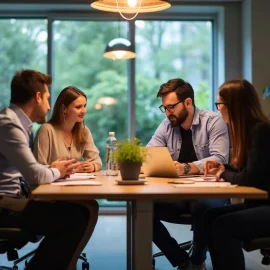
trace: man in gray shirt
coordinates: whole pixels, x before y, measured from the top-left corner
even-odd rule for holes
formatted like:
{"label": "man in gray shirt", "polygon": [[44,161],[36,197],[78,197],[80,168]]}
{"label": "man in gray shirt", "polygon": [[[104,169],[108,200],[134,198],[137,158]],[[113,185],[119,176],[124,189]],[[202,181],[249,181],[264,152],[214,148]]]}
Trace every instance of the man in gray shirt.
{"label": "man in gray shirt", "polygon": [[[199,110],[194,103],[194,92],[192,86],[188,83],[181,79],[173,79],[161,85],[157,97],[162,97],[162,104],[159,108],[167,117],[160,125],[147,146],[163,146],[167,147],[175,163],[176,169],[179,174],[203,174],[203,162],[206,160],[215,160],[221,163],[227,163],[229,155],[229,138],[226,124],[219,115],[211,111]],[[161,250],[173,266],[181,270],[205,270],[206,248],[206,241],[202,223],[202,216],[207,209],[214,207],[223,206],[228,200],[209,200],[183,200],[175,203],[159,202],[154,203],[153,241]],[[194,234],[193,243],[194,245],[190,260],[188,254],[179,247],[175,239],[171,237],[167,229],[161,221],[173,222],[179,219],[180,214],[191,214],[193,221],[192,227]]]}
{"label": "man in gray shirt", "polygon": [[20,179],[22,176],[30,185],[48,184],[59,178],[63,178],[69,175],[76,166],[75,160],[64,161],[60,159],[54,162],[48,167],[39,164],[34,157],[29,147],[29,140],[32,129],[32,122],[43,123],[50,108],[48,87],[51,83],[51,76],[32,70],[24,70],[16,73],[11,82],[11,103],[9,107],[4,109],[0,112],[0,227],[18,227],[43,236],[44,237],[35,254],[26,267],[27,270],[60,269],[58,270],[75,269],[76,257],[74,260],[74,254],[79,255],[83,247],[81,243],[86,231],[90,218],[90,214],[87,208],[79,204],[65,202],[56,202],[36,201],[23,197],[21,192]]}

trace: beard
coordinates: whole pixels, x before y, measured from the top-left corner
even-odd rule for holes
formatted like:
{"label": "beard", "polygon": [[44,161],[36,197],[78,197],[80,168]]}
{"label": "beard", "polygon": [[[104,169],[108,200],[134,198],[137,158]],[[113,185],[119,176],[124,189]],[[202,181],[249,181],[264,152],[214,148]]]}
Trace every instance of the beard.
{"label": "beard", "polygon": [[183,107],[182,111],[177,115],[171,114],[168,118],[171,123],[172,128],[173,127],[175,127],[179,126],[185,122],[188,116],[188,112],[186,108],[187,107]]}

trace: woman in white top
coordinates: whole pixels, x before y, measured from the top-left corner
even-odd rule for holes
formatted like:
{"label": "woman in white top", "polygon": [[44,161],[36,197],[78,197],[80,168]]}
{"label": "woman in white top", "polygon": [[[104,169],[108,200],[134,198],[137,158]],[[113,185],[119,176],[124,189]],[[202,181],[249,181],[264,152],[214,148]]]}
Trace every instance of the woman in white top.
{"label": "woman in white top", "polygon": [[58,158],[69,159],[75,159],[79,161],[84,161],[76,172],[92,172],[100,170],[102,165],[98,150],[94,143],[90,130],[84,125],[84,119],[86,112],[87,97],[82,91],[77,88],[72,86],[68,86],[61,91],[55,103],[52,116],[50,120],[40,128],[35,139],[34,150],[34,154],[38,162],[45,165],[50,164]]}

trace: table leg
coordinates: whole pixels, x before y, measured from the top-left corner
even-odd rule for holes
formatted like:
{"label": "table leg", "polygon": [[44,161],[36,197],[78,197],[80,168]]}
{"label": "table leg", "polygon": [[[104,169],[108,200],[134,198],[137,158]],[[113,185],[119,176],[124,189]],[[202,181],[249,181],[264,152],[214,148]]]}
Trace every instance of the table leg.
{"label": "table leg", "polygon": [[133,263],[132,256],[132,252],[133,248],[132,247],[133,241],[132,236],[133,238],[133,226],[132,213],[133,211],[132,206],[133,206],[131,201],[127,201],[126,203],[127,219],[127,233],[126,237],[127,243],[126,241],[127,247],[127,256],[126,260],[127,264],[127,270],[133,270],[134,268],[132,264]]}
{"label": "table leg", "polygon": [[131,229],[132,227],[132,270],[152,270],[152,230],[153,232],[152,223],[153,225],[152,210],[153,204],[151,200],[138,200],[136,201],[132,201],[132,224]]}

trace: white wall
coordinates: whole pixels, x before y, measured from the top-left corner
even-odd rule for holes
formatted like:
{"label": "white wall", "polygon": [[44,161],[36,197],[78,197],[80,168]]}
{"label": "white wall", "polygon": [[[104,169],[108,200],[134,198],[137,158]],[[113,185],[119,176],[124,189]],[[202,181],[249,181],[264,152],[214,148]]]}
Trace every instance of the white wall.
{"label": "white wall", "polygon": [[[264,89],[266,85],[270,84],[270,18],[269,14],[270,10],[270,0],[244,0],[242,8],[243,18],[243,23],[242,27],[243,31],[243,74],[245,78],[252,82],[255,86],[261,98]],[[269,117],[270,115],[270,96],[266,100],[262,100],[264,110]]]}

